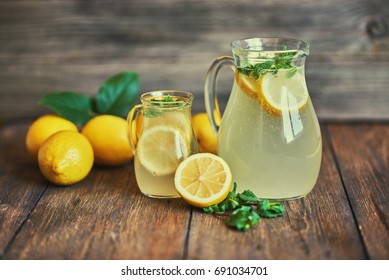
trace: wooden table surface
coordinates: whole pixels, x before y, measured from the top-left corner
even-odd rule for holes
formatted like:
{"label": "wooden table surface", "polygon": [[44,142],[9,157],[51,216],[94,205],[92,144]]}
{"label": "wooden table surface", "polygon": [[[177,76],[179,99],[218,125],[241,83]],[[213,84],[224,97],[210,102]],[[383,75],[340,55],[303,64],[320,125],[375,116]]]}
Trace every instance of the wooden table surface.
{"label": "wooden table surface", "polygon": [[210,215],[190,206],[181,199],[161,200],[144,197],[138,189],[134,174],[133,162],[118,168],[94,167],[90,175],[80,183],[67,187],[60,187],[51,184],[43,178],[35,161],[28,157],[24,145],[25,136],[29,122],[23,119],[4,124],[0,129],[0,259],[305,259],[389,259],[389,123],[321,123],[324,144],[320,176],[314,189],[306,198],[284,203],[287,210],[284,216],[276,219],[262,219],[257,227],[245,233],[236,231],[227,227],[223,218]]}

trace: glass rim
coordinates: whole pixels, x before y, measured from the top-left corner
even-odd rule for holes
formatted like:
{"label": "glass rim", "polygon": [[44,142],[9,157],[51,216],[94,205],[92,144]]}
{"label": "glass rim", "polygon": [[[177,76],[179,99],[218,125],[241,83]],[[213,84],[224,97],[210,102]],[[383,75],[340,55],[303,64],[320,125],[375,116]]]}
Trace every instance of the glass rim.
{"label": "glass rim", "polygon": [[[192,93],[186,91],[180,90],[158,90],[154,91],[146,92],[142,94],[141,93],[140,99],[142,103],[146,103],[148,105],[160,107],[164,105],[163,107],[167,108],[171,108],[182,107],[188,105],[192,103],[194,97]],[[149,98],[154,97],[163,97],[165,96],[177,96],[184,99],[185,100],[164,101],[166,100],[153,100]]]}
{"label": "glass rim", "polygon": [[265,51],[289,51],[282,48],[284,45],[287,46],[290,51],[302,51],[307,57],[309,54],[309,47],[310,47],[309,43],[299,39],[288,37],[251,37],[247,38],[233,40],[230,44],[231,49],[234,51],[255,52],[259,53]]}

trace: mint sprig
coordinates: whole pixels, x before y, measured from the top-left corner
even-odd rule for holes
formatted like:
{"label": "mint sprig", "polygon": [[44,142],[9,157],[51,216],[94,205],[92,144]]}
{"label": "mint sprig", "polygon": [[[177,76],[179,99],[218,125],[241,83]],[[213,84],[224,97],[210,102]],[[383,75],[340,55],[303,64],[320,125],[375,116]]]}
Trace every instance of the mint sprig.
{"label": "mint sprig", "polygon": [[68,91],[62,92],[52,92],[43,97],[39,102],[40,104],[48,107],[56,113],[71,121],[76,124],[83,125],[89,120],[95,116],[101,114],[107,114],[119,116],[125,116],[135,103],[139,88],[138,74],[134,72],[121,72],[111,77],[102,84],[96,96],[90,96],[81,93]]}
{"label": "mint sprig", "polygon": [[[287,72],[288,77],[292,77],[297,71],[297,67],[293,64],[293,60],[298,52],[294,51],[292,52],[285,52],[276,54],[273,58],[269,58],[261,56],[257,58],[266,60],[266,61],[254,64],[246,63],[240,67],[238,67],[238,71],[242,74],[249,76],[257,80],[259,78],[266,73],[277,74],[280,69],[290,70]],[[282,45],[282,50],[287,51],[288,49],[286,45]]]}
{"label": "mint sprig", "polygon": [[174,96],[168,95],[167,96],[152,98],[151,97],[150,101],[153,102],[152,106],[145,106],[143,109],[144,117],[147,118],[153,118],[161,116],[163,113],[161,109],[178,106],[183,106],[188,103],[186,103],[183,99],[178,96]]}
{"label": "mint sprig", "polygon": [[259,223],[260,217],[252,207],[248,206],[241,206],[232,212],[232,213],[226,220],[227,225],[235,228],[242,231],[247,231],[251,228]]}
{"label": "mint sprig", "polygon": [[209,214],[228,215],[226,221],[227,225],[241,231],[247,231],[259,223],[261,217],[264,218],[274,218],[280,216],[282,216],[285,211],[285,207],[277,201],[261,200],[250,190],[246,190],[241,193],[236,193],[237,185],[235,182],[234,185],[233,190],[229,192],[228,196],[220,203],[202,209],[204,212]]}

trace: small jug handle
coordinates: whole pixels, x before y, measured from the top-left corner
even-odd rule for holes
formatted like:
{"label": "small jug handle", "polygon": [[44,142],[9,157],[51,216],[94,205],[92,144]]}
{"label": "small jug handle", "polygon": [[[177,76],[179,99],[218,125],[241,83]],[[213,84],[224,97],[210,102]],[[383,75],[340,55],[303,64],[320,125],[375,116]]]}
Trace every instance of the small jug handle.
{"label": "small jug handle", "polygon": [[218,125],[216,121],[216,118],[220,117],[220,112],[218,104],[217,96],[217,92],[216,88],[218,75],[220,70],[225,66],[230,66],[234,71],[235,67],[234,59],[230,56],[223,56],[216,59],[211,65],[207,73],[205,81],[204,91],[205,105],[207,114],[210,121],[211,125],[217,134],[218,129]]}
{"label": "small jug handle", "polygon": [[142,108],[142,104],[140,104],[133,106],[133,107],[130,111],[127,118],[128,128],[128,136],[131,149],[135,155],[135,153],[136,145],[139,137],[138,132],[139,127],[139,123],[137,123],[138,114]]}

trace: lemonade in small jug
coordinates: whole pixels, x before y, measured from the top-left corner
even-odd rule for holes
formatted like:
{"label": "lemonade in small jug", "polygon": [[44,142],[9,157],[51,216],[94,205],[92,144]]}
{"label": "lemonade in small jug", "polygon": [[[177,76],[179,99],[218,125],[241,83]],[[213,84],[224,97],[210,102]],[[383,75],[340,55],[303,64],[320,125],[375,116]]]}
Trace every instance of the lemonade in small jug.
{"label": "lemonade in small jug", "polygon": [[198,152],[198,147],[191,123],[191,108],[193,97],[191,93],[180,91],[164,90],[141,94],[141,104],[133,107],[128,116],[130,143],[135,154],[134,160],[135,170],[135,174],[138,186],[142,193],[150,197],[161,198],[169,198],[180,197],[179,193],[176,191],[174,183],[174,175],[179,163],[190,155]]}
{"label": "lemonade in small jug", "polygon": [[[210,121],[218,135],[218,155],[225,159],[231,168],[233,179],[237,184],[239,190],[250,189],[260,198],[283,200],[296,199],[306,196],[315,186],[318,176],[321,163],[322,149],[322,142],[319,124],[310,98],[305,79],[304,65],[309,52],[308,44],[300,40],[284,38],[251,38],[247,39],[232,41],[231,46],[233,57],[221,57],[214,61],[207,74],[205,85],[205,104]],[[222,117],[220,127],[216,126],[215,117],[219,115],[216,92],[216,81],[218,73],[223,66],[230,66],[234,71],[234,81],[230,96]]]}

